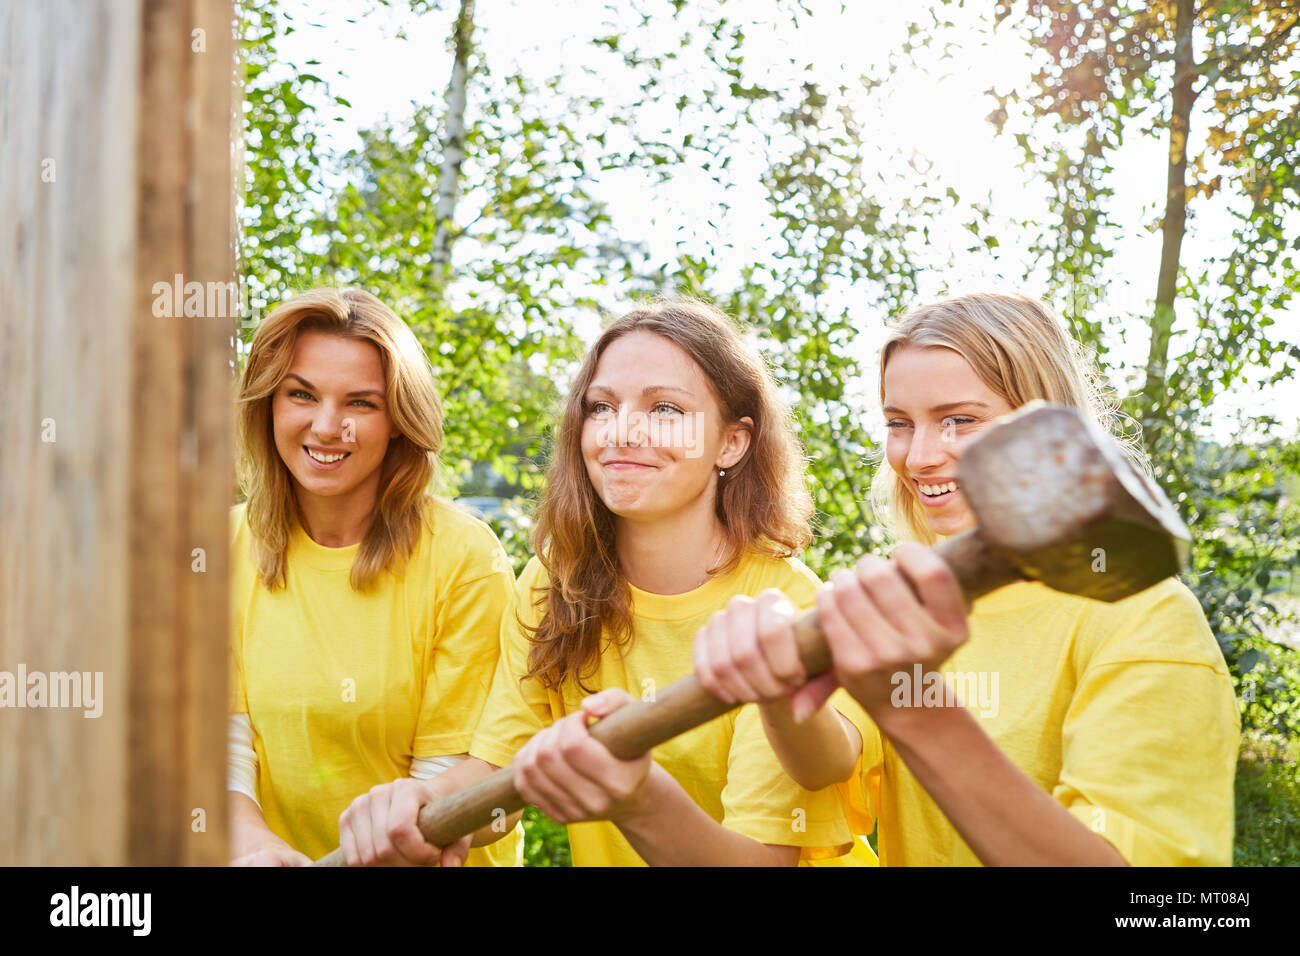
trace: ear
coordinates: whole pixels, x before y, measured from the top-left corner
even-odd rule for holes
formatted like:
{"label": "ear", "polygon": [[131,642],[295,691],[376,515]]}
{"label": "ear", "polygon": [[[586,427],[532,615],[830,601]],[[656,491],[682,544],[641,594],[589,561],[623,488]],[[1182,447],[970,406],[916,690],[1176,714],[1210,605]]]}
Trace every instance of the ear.
{"label": "ear", "polygon": [[727,432],[715,463],[715,467],[723,469],[731,468],[743,458],[751,444],[753,425],[752,418],[746,416],[728,426]]}

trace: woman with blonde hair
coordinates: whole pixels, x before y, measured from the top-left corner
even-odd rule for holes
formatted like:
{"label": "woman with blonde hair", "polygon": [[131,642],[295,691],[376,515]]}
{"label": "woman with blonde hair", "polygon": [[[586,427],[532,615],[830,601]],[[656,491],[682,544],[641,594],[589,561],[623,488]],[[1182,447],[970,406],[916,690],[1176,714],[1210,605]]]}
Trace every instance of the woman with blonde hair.
{"label": "woman with blonde hair", "polygon": [[[664,302],[633,310],[608,327],[585,358],[563,411],[534,537],[535,554],[517,582],[515,605],[504,622],[499,667],[466,763],[429,783],[401,781],[356,801],[341,822],[348,863],[431,862],[438,858],[413,826],[418,808],[508,763],[523,797],[568,827],[574,865],[735,864],[794,865],[802,857],[835,856],[849,850],[851,835],[834,791],[810,792],[787,777],[764,738],[764,714],[749,706],[693,730],[633,761],[618,760],[588,734],[589,719],[608,715],[634,697],[646,699],[690,671],[692,639],[703,623],[735,597],[780,587],[799,605],[810,605],[818,579],[793,556],[809,542],[812,508],[788,411],[779,400],[771,375],[728,317],[698,302]],[[374,846],[382,817],[391,851]],[[463,851],[463,843],[443,851],[444,863]]]}
{"label": "woman with blonde hair", "polygon": [[924,545],[975,526],[955,469],[964,447],[997,419],[1034,398],[1074,407],[1106,425],[1113,418],[1078,347],[1043,304],[1021,296],[982,294],[951,299],[912,311],[892,330],[881,352],[881,400],[888,432],[885,459],[872,483],[880,512],[892,515],[901,541],[891,562],[869,554],[832,578],[815,603],[834,658],[833,671],[809,682],[794,657],[789,613],[774,593],[733,608],[697,635],[697,676],[711,691],[746,701],[792,697],[795,715],[832,713],[840,725],[835,735],[814,721],[769,732],[773,746],[794,778],[833,773],[857,832],[864,836],[877,824],[881,865],[1136,865],[1231,864],[1233,784],[1239,720],[1227,667],[1193,593],[1175,578],[1112,605],[1060,593],[1034,582],[1015,583],[966,606],[952,572]]}
{"label": "woman with blonde hair", "polygon": [[[465,757],[496,664],[498,631],[514,579],[503,549],[487,526],[430,493],[443,436],[441,408],[427,356],[411,330],[385,305],[365,291],[321,288],[295,296],[264,319],[254,336],[238,391],[238,446],[245,503],[233,509],[232,627],[233,687],[230,733],[230,776],[233,858],[246,865],[297,865],[338,846],[337,817],[357,794],[400,777],[430,778]],[[473,850],[470,863],[511,865],[518,861],[518,834],[489,849]]]}

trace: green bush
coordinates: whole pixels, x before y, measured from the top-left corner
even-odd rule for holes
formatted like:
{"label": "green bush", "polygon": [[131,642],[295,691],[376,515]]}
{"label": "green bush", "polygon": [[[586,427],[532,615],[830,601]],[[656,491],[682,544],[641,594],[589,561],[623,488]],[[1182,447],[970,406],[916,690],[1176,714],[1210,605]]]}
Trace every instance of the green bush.
{"label": "green bush", "polygon": [[572,866],[566,827],[553,821],[539,810],[529,806],[524,812],[522,820],[525,835],[524,858],[524,866]]}
{"label": "green bush", "polygon": [[1282,737],[1254,731],[1244,735],[1238,762],[1235,790],[1236,834],[1234,852],[1234,866],[1300,866],[1300,743],[1300,739]]}

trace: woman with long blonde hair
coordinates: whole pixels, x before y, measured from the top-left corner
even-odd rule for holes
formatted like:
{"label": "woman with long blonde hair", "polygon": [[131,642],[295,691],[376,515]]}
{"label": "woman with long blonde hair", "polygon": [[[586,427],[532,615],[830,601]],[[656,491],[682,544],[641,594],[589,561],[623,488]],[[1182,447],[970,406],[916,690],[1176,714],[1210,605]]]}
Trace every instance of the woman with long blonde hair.
{"label": "woman with long blonde hair", "polygon": [[827,734],[825,721],[769,729],[771,743],[794,778],[833,774],[860,837],[877,825],[881,865],[1125,865],[1231,864],[1233,782],[1239,723],[1230,676],[1201,608],[1187,587],[1174,578],[1112,605],[1052,591],[1041,583],[1017,582],[966,606],[952,572],[925,545],[976,525],[956,476],[963,448],[993,422],[1034,398],[1075,407],[1105,426],[1114,419],[1077,344],[1042,303],[1020,296],[980,294],[946,300],[911,312],[890,332],[881,353],[881,400],[887,431],[886,456],[872,482],[879,513],[891,515],[901,541],[891,562],[870,554],[834,576],[815,602],[835,661],[832,672],[808,682],[795,658],[789,615],[770,594],[737,606],[697,635],[697,675],[706,688],[744,700],[792,699],[796,715],[832,713],[840,719],[837,733]]}
{"label": "woman with long blonde hair", "polygon": [[[781,404],[769,372],[727,316],[699,302],[663,302],[633,310],[610,325],[588,353],[567,398],[538,515],[533,557],[517,583],[514,607],[503,625],[501,659],[467,763],[428,783],[402,781],[355,802],[341,821],[348,863],[431,862],[439,858],[414,827],[418,807],[509,763],[523,798],[567,825],[574,865],[711,864],[793,865],[803,857],[836,856],[850,849],[851,835],[834,791],[810,792],[787,777],[764,739],[765,712],[749,706],[689,732],[635,760],[619,761],[587,733],[589,718],[606,716],[633,698],[648,698],[690,671],[693,634],[733,598],[780,587],[801,607],[811,603],[818,579],[794,556],[809,542],[812,507],[788,410]],[[386,850],[374,845],[379,818],[387,819]],[[460,846],[441,851],[444,864],[463,851]],[[371,845],[354,821],[369,821]]]}
{"label": "woman with long blonde hair", "polygon": [[[298,295],[272,312],[255,332],[238,391],[237,428],[241,483],[248,500],[233,510],[233,682],[230,753],[233,858],[248,865],[296,865],[338,846],[337,817],[357,794],[406,775],[429,779],[465,757],[495,667],[499,624],[511,594],[513,575],[500,543],[485,525],[432,494],[443,436],[441,408],[428,359],[411,330],[386,306],[366,291],[321,288]],[[489,849],[472,851],[471,864],[516,863],[518,834]]]}

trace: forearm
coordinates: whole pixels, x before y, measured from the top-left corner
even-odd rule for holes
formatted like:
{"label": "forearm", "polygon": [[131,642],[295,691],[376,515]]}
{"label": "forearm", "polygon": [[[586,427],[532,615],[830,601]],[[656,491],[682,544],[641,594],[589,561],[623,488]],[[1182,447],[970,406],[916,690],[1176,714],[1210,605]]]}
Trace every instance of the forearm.
{"label": "forearm", "polygon": [[848,779],[854,771],[862,744],[858,730],[833,707],[826,705],[803,723],[796,723],[793,719],[789,697],[759,705],[764,729],[768,740],[786,773],[805,790],[815,791]]}
{"label": "forearm", "polygon": [[697,866],[788,866],[797,864],[799,854],[798,847],[766,845],[731,831],[717,823],[692,800],[670,774],[654,763],[633,808],[619,815],[613,821],[639,855],[650,865]]}
{"label": "forearm", "polygon": [[[471,756],[433,778],[422,783],[433,804],[485,778],[498,769],[495,765]],[[522,811],[516,811],[505,818],[504,825],[496,821],[475,831],[471,844],[474,847],[486,846],[495,842],[513,829],[522,815]]]}
{"label": "forearm", "polygon": [[243,793],[228,791],[229,806],[231,858],[236,859],[256,852],[269,846],[289,846],[286,842],[275,834],[268,826],[258,805]]}
{"label": "forearm", "polygon": [[1126,861],[1110,843],[1084,826],[1007,757],[964,707],[884,708],[872,715],[905,763],[979,859],[987,865],[1050,866],[1126,865]]}

